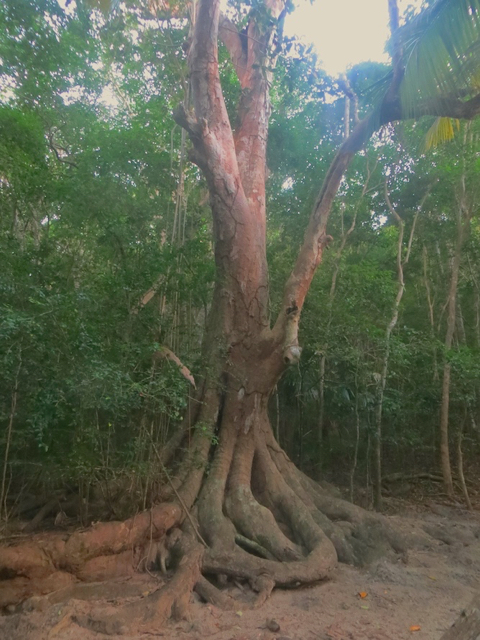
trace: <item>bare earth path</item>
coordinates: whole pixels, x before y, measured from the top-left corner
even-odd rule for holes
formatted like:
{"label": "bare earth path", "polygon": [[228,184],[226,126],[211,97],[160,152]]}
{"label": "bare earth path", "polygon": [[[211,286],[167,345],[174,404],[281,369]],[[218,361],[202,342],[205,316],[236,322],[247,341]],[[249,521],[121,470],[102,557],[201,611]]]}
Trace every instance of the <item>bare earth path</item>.
{"label": "bare earth path", "polygon": [[[340,564],[330,581],[309,588],[289,591],[276,590],[268,601],[259,609],[248,609],[248,593],[242,593],[242,585],[232,588],[232,595],[247,603],[233,611],[222,611],[210,605],[192,602],[190,622],[172,623],[155,633],[143,633],[140,628],[137,635],[121,636],[126,640],[137,640],[155,637],[169,639],[198,640],[211,638],[217,640],[377,640],[438,640],[480,588],[480,514],[436,504],[423,508],[410,508],[406,514],[390,516],[395,525],[417,536],[417,545],[403,558],[384,558],[363,570]],[[0,618],[0,639],[5,640],[101,640],[112,637],[86,630],[76,624],[77,618],[91,609],[92,601],[68,600],[55,604],[55,598],[33,599],[31,612],[14,613]],[[147,594],[162,584],[162,577],[141,574],[110,587],[108,595],[104,585],[93,588],[89,593],[96,605],[107,609]]]}

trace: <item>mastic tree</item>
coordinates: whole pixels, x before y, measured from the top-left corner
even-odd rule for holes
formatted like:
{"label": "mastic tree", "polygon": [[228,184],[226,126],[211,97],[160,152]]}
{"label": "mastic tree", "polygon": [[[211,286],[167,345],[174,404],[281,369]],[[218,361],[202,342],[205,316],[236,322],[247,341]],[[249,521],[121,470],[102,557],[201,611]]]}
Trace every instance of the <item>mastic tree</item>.
{"label": "mastic tree", "polygon": [[[104,559],[133,546],[152,550],[151,531],[157,538],[179,526],[183,533],[167,537],[166,547],[173,544],[180,559],[177,572],[165,587],[110,617],[98,611],[77,621],[95,629],[119,633],[139,617],[159,623],[171,615],[184,615],[192,587],[208,600],[226,603],[219,589],[203,576],[225,576],[248,581],[262,602],[275,586],[294,586],[318,581],[329,575],[337,561],[364,563],[380,551],[403,549],[404,542],[380,515],[368,513],[344,500],[326,483],[316,483],[296,468],[274,438],[268,415],[268,400],[285,370],[299,362],[301,351],[298,338],[300,315],[315,272],[331,239],[326,229],[335,196],[354,156],[378,129],[394,121],[426,115],[471,119],[480,112],[480,94],[475,90],[478,55],[479,1],[437,0],[401,29],[396,0],[388,0],[392,33],[392,69],[376,87],[375,108],[360,120],[352,114],[353,128],[332,159],[315,202],[292,272],[285,283],[278,311],[272,319],[269,303],[269,276],[266,255],[266,162],[271,80],[280,46],[276,38],[288,7],[283,0],[268,0],[252,6],[237,5],[228,17],[222,14],[219,0],[199,0],[192,10],[191,34],[188,40],[189,98],[173,114],[191,140],[190,160],[200,168],[208,186],[213,222],[215,282],[202,349],[203,372],[183,423],[157,458],[163,467],[175,460],[177,470],[171,481],[170,501],[125,523],[109,523],[76,534],[49,551],[49,568],[60,567],[88,579]],[[226,47],[241,90],[234,116],[227,109],[219,67],[219,40]],[[22,546],[1,550],[0,561],[13,575],[22,555]],[[32,575],[42,564],[45,551],[39,545],[31,554]]]}
{"label": "mastic tree", "polygon": [[[179,65],[173,64],[183,53],[184,30],[144,29],[140,39],[132,40],[139,17],[131,11],[106,28],[97,14],[79,10],[65,14],[56,0],[24,1],[0,7],[0,84],[11,88],[2,92],[0,112],[0,358],[2,363],[0,379],[1,521],[17,516],[30,518],[30,505],[60,495],[85,502],[80,514],[93,516],[96,490],[112,504],[122,477],[136,469],[128,494],[121,490],[130,510],[122,514],[120,504],[113,506],[117,519],[130,513],[135,497],[145,499],[153,483],[163,475],[153,453],[150,437],[160,446],[185,405],[187,382],[168,358],[169,352],[156,353],[166,342],[183,361],[188,343],[189,366],[197,354],[204,302],[211,285],[212,263],[205,204],[199,205],[198,173],[193,166],[184,167],[183,197],[189,208],[188,222],[172,197],[179,189],[177,156],[182,133],[169,116],[178,100]],[[159,303],[139,308],[153,283]],[[98,517],[109,518],[110,508],[101,497]],[[175,230],[182,242],[170,243]]]}

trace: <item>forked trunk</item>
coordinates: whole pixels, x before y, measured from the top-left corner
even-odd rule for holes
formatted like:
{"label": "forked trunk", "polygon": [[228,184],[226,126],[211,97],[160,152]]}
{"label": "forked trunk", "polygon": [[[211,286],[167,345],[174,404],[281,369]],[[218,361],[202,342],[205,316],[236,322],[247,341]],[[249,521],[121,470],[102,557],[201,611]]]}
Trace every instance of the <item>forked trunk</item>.
{"label": "forked trunk", "polygon": [[[171,479],[170,502],[123,523],[109,523],[64,537],[34,539],[25,545],[0,549],[0,566],[10,577],[0,589],[0,606],[13,605],[33,594],[47,593],[64,583],[65,597],[81,597],[82,586],[72,583],[104,580],[136,571],[140,565],[148,569],[174,567],[173,556],[180,558],[175,575],[161,589],[108,615],[101,609],[91,609],[88,614],[75,615],[75,623],[92,630],[119,636],[133,626],[148,629],[162,624],[168,617],[185,617],[191,590],[195,588],[202,598],[221,606],[238,606],[218,589],[222,578],[246,581],[257,594],[251,605],[262,604],[274,587],[308,584],[327,578],[338,561],[363,564],[390,550],[403,551],[404,541],[384,520],[340,499],[330,486],[313,482],[296,468],[276,442],[268,417],[268,400],[282,371],[288,366],[295,350],[278,339],[266,323],[266,303],[256,287],[240,286],[226,268],[217,283],[204,346],[205,376],[199,390],[191,422],[185,424],[183,454]],[[253,274],[262,272],[253,261],[241,267]]]}
{"label": "forked trunk", "polygon": [[[235,607],[216,587],[225,576],[247,581],[258,594],[256,604],[262,602],[276,585],[289,586],[326,579],[338,560],[363,564],[386,552],[404,550],[404,542],[380,515],[366,512],[343,499],[326,483],[317,484],[297,469],[275,441],[267,413],[268,399],[285,368],[299,361],[298,323],[306,295],[330,237],[325,233],[331,206],[351,159],[378,126],[403,117],[397,91],[403,75],[400,55],[395,55],[392,82],[379,111],[357,123],[335,156],[316,201],[298,257],[284,289],[278,317],[269,323],[265,196],[266,150],[269,117],[270,45],[275,27],[285,13],[285,0],[265,0],[264,11],[253,10],[242,32],[220,14],[220,0],[198,0],[189,53],[192,109],[180,108],[174,116],[192,140],[191,160],[201,168],[209,187],[215,247],[216,283],[203,349],[204,376],[186,422],[163,452],[156,452],[163,471],[168,460],[177,463],[169,477],[171,504],[160,505],[125,522],[101,524],[66,536],[39,537],[25,543],[0,548],[0,572],[7,577],[0,592],[0,606],[18,602],[35,592],[44,594],[59,586],[60,577],[65,582],[104,580],[118,575],[120,562],[126,573],[160,564],[165,569],[177,557],[176,573],[163,587],[109,615],[101,609],[70,617],[77,624],[116,635],[134,625],[147,629],[159,626],[167,617],[184,617],[192,588],[212,602]],[[223,96],[218,67],[218,37],[228,49],[242,89],[235,132],[231,127]],[[446,102],[436,115],[474,116],[478,105],[474,100]],[[397,27],[396,1],[389,0],[393,30]],[[65,597],[75,597],[75,584]]]}

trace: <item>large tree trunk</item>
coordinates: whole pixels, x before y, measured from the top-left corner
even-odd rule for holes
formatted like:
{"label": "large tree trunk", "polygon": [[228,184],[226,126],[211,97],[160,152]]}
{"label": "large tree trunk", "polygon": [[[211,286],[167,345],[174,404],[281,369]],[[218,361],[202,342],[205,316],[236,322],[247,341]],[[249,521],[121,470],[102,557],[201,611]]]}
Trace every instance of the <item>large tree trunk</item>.
{"label": "large tree trunk", "polygon": [[[163,587],[109,616],[100,610],[74,617],[78,624],[118,636],[132,625],[157,628],[167,617],[184,617],[193,587],[203,598],[229,606],[215,584],[217,576],[246,580],[258,594],[257,603],[262,602],[276,585],[291,586],[327,579],[338,560],[363,564],[388,550],[403,551],[403,541],[380,515],[369,513],[341,499],[327,485],[315,483],[296,468],[275,441],[267,413],[268,400],[285,368],[299,361],[298,325],[303,303],[329,238],[326,227],[332,203],[351,160],[377,126],[401,117],[397,88],[402,76],[397,58],[392,83],[380,111],[357,124],[334,158],[314,206],[297,261],[286,284],[279,314],[272,327],[269,319],[266,250],[265,178],[269,104],[269,47],[273,31],[285,8],[284,0],[266,0],[267,13],[257,25],[253,16],[241,34],[227,19],[220,19],[219,0],[198,0],[189,53],[190,78],[193,109],[180,108],[175,115],[192,141],[191,159],[201,168],[209,186],[215,245],[216,281],[203,349],[204,375],[182,428],[158,457],[160,465],[175,462],[175,473],[170,476],[170,501],[125,522],[102,524],[69,536],[38,537],[0,549],[0,574],[6,578],[0,591],[0,604],[16,603],[34,592],[44,593],[76,581],[105,580],[109,577],[177,559],[176,573]],[[229,51],[242,88],[235,132],[230,124],[220,84],[217,40],[220,35]],[[471,104],[455,105],[472,117]]]}
{"label": "large tree trunk", "polygon": [[[269,113],[267,57],[274,21],[283,10],[283,1],[269,3],[273,23],[259,27],[252,19],[241,35],[225,18],[220,21],[218,0],[199,0],[189,56],[194,111],[179,109],[175,118],[187,131],[193,144],[191,158],[202,170],[209,186],[215,242],[216,283],[203,346],[204,373],[189,419],[159,459],[163,465],[177,452],[176,471],[170,487],[170,504],[126,523],[112,523],[54,544],[39,538],[28,544],[0,549],[0,569],[17,583],[17,594],[9,598],[9,588],[0,594],[3,606],[28,596],[30,586],[40,593],[52,589],[52,577],[61,571],[75,581],[105,578],[119,567],[110,560],[126,550],[122,538],[135,539],[134,562],[126,560],[129,570],[141,560],[147,568],[158,560],[164,567],[170,547],[174,545],[181,559],[174,579],[136,606],[129,605],[110,618],[99,610],[76,621],[93,629],[118,634],[140,619],[158,625],[169,616],[184,616],[191,588],[196,587],[202,597],[222,603],[220,591],[201,575],[220,575],[248,581],[261,603],[276,585],[291,586],[326,579],[339,560],[363,564],[386,549],[402,550],[402,542],[379,516],[367,513],[338,497],[328,488],[319,486],[297,470],[276,442],[268,419],[267,402],[285,368],[299,361],[298,322],[306,294],[327,242],[326,227],[331,205],[350,160],[368,135],[368,124],[360,122],[339,151],[329,171],[315,206],[296,265],[286,285],[280,314],[272,327],[269,322],[265,198],[266,145]],[[219,28],[243,87],[235,133],[230,125],[220,84],[217,54],[217,40]],[[182,531],[178,543],[175,531],[180,526]],[[179,448],[182,436],[189,446]]]}

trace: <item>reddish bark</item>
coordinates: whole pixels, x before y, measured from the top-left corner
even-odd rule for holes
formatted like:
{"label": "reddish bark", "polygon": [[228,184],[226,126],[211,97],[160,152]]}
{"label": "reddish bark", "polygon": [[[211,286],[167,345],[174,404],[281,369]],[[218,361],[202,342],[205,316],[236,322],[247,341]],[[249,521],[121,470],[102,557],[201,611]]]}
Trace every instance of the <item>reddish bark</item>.
{"label": "reddish bark", "polygon": [[136,571],[140,560],[148,551],[148,547],[157,540],[162,539],[168,531],[181,522],[183,513],[178,505],[165,503],[123,522],[100,523],[84,531],[78,531],[67,537],[62,533],[45,533],[29,537],[21,541],[15,540],[13,544],[0,547],[0,570],[4,579],[0,580],[0,607],[14,604],[34,594],[47,593],[63,586],[70,582],[103,580]]}
{"label": "reddish bark", "polygon": [[[225,18],[220,22],[219,0],[199,0],[189,55],[193,110],[179,109],[174,117],[187,130],[193,146],[191,158],[202,170],[209,186],[215,246],[216,281],[203,349],[205,375],[198,385],[194,414],[173,440],[162,460],[168,459],[184,434],[189,436],[189,447],[179,453],[179,466],[171,485],[171,505],[160,506],[125,523],[108,523],[65,539],[53,538],[48,548],[39,540],[0,551],[0,566],[9,578],[47,576],[62,567],[81,580],[111,570],[108,558],[134,552],[147,566],[153,562],[149,538],[159,539],[179,523],[183,534],[174,548],[178,572],[165,587],[107,619],[100,610],[76,619],[79,625],[118,635],[139,619],[145,626],[161,624],[168,616],[184,616],[190,592],[196,583],[202,596],[216,602],[224,601],[213,583],[200,576],[230,576],[248,581],[261,604],[275,585],[290,586],[328,578],[338,559],[362,564],[387,550],[402,551],[403,542],[383,519],[339,499],[329,487],[318,485],[297,470],[275,441],[268,419],[267,401],[284,369],[299,361],[298,324],[305,298],[329,238],[326,229],[331,206],[351,160],[379,123],[371,116],[358,123],[337,153],[318,196],[294,269],[286,284],[280,313],[272,328],[269,321],[267,264],[266,260],[265,163],[269,112],[267,60],[275,24],[285,6],[283,0],[266,0],[272,16],[269,24],[256,23],[252,18],[241,35]],[[219,77],[217,40],[220,35],[229,50],[243,90],[235,132],[229,121]],[[381,112],[380,125],[401,116],[394,83]]]}

